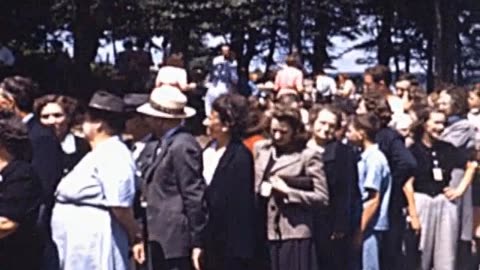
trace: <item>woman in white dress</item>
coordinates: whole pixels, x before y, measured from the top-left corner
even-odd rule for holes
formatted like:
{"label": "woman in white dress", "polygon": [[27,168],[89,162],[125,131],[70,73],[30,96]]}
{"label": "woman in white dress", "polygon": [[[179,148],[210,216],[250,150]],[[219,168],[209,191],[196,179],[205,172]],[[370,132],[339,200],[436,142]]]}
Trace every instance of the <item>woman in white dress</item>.
{"label": "woman in white dress", "polygon": [[86,139],[90,142],[92,149],[68,175],[62,179],[55,194],[56,202],[53,210],[52,223],[52,235],[58,250],[60,265],[60,269],[65,270],[75,269],[82,270],[121,270],[128,269],[129,260],[128,256],[129,244],[139,237],[137,226],[133,216],[132,204],[135,192],[135,166],[129,150],[117,135],[121,132],[124,123],[120,114],[124,108],[122,99],[105,92],[97,92],[89,103],[89,107],[83,127]]}
{"label": "woman in white dress", "polygon": [[187,77],[187,71],[186,71],[182,55],[178,53],[172,55],[165,61],[165,65],[159,69],[156,79],[155,84],[157,88],[163,85],[170,85],[176,87],[182,91],[186,91],[195,87],[195,84],[188,84]]}

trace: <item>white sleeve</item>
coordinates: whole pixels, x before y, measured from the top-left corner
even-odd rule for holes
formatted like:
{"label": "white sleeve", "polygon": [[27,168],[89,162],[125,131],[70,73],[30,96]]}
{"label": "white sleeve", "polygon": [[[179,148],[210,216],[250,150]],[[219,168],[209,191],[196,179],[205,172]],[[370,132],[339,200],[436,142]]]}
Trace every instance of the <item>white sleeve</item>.
{"label": "white sleeve", "polygon": [[105,205],[111,207],[130,207],[132,206],[135,193],[135,172],[133,163],[128,162],[132,159],[124,158],[126,157],[122,155],[117,158],[109,160],[104,162],[98,167],[99,179],[100,180],[105,198]]}

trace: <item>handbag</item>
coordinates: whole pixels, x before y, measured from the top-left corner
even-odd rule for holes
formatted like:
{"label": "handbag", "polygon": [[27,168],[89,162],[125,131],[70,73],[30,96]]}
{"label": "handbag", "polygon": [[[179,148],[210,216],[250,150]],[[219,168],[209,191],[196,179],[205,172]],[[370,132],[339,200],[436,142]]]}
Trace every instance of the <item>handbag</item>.
{"label": "handbag", "polygon": [[312,178],[307,176],[279,176],[280,178],[284,180],[287,185],[292,188],[299,189],[305,191],[313,191],[314,187]]}

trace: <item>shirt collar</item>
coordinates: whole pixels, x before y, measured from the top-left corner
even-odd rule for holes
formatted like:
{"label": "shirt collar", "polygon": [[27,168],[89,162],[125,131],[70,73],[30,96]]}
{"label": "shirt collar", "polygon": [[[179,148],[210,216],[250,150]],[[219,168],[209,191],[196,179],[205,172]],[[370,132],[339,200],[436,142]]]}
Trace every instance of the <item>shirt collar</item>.
{"label": "shirt collar", "polygon": [[162,141],[165,140],[166,140],[173,136],[182,126],[181,124],[177,126],[168,130],[162,137]]}
{"label": "shirt collar", "polygon": [[109,145],[117,143],[117,142],[121,141],[120,137],[117,135],[115,135],[99,143],[96,147],[97,151],[99,149],[105,148],[104,147],[108,148],[109,146]]}
{"label": "shirt collar", "polygon": [[447,120],[447,126],[449,126],[463,119],[458,115],[452,115],[448,117]]}
{"label": "shirt collar", "polygon": [[367,149],[363,151],[361,155],[361,159],[364,160],[372,153],[379,150],[379,148],[378,144],[375,144],[371,146]]}
{"label": "shirt collar", "polygon": [[61,146],[64,153],[68,154],[72,154],[76,152],[76,148],[75,139],[74,135],[72,133],[68,133],[65,137],[63,141],[61,142]]}
{"label": "shirt collar", "polygon": [[34,114],[32,113],[27,114],[24,118],[23,116],[22,122],[25,124],[27,124],[34,116]]}
{"label": "shirt collar", "polygon": [[479,115],[480,115],[480,109],[476,108],[472,108],[474,109],[471,109],[469,113],[472,115],[476,115],[474,116]]}
{"label": "shirt collar", "polygon": [[308,141],[306,146],[311,149],[315,150],[322,154],[325,152],[325,147],[322,146],[317,144],[313,138]]}

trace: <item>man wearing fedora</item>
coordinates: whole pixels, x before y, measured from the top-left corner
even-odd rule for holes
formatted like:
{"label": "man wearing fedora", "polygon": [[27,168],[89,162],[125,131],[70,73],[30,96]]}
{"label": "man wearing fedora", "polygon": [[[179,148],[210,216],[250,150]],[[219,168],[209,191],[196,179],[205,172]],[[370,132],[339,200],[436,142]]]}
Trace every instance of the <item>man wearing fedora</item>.
{"label": "man wearing fedora", "polygon": [[[154,134],[154,140],[148,142],[142,154],[146,157],[148,165],[141,173],[144,183],[142,188],[147,204],[147,223],[149,234],[147,238],[150,257],[149,259],[153,270],[181,270],[200,269],[199,261],[202,244],[201,237],[207,222],[207,211],[205,197],[206,184],[203,178],[202,150],[193,136],[185,130],[182,124],[183,120],[195,115],[195,110],[186,106],[187,99],[176,87],[166,85],[153,90],[149,101],[136,110],[144,115]],[[143,245],[135,245],[134,250],[134,258],[141,263],[145,260]]]}

